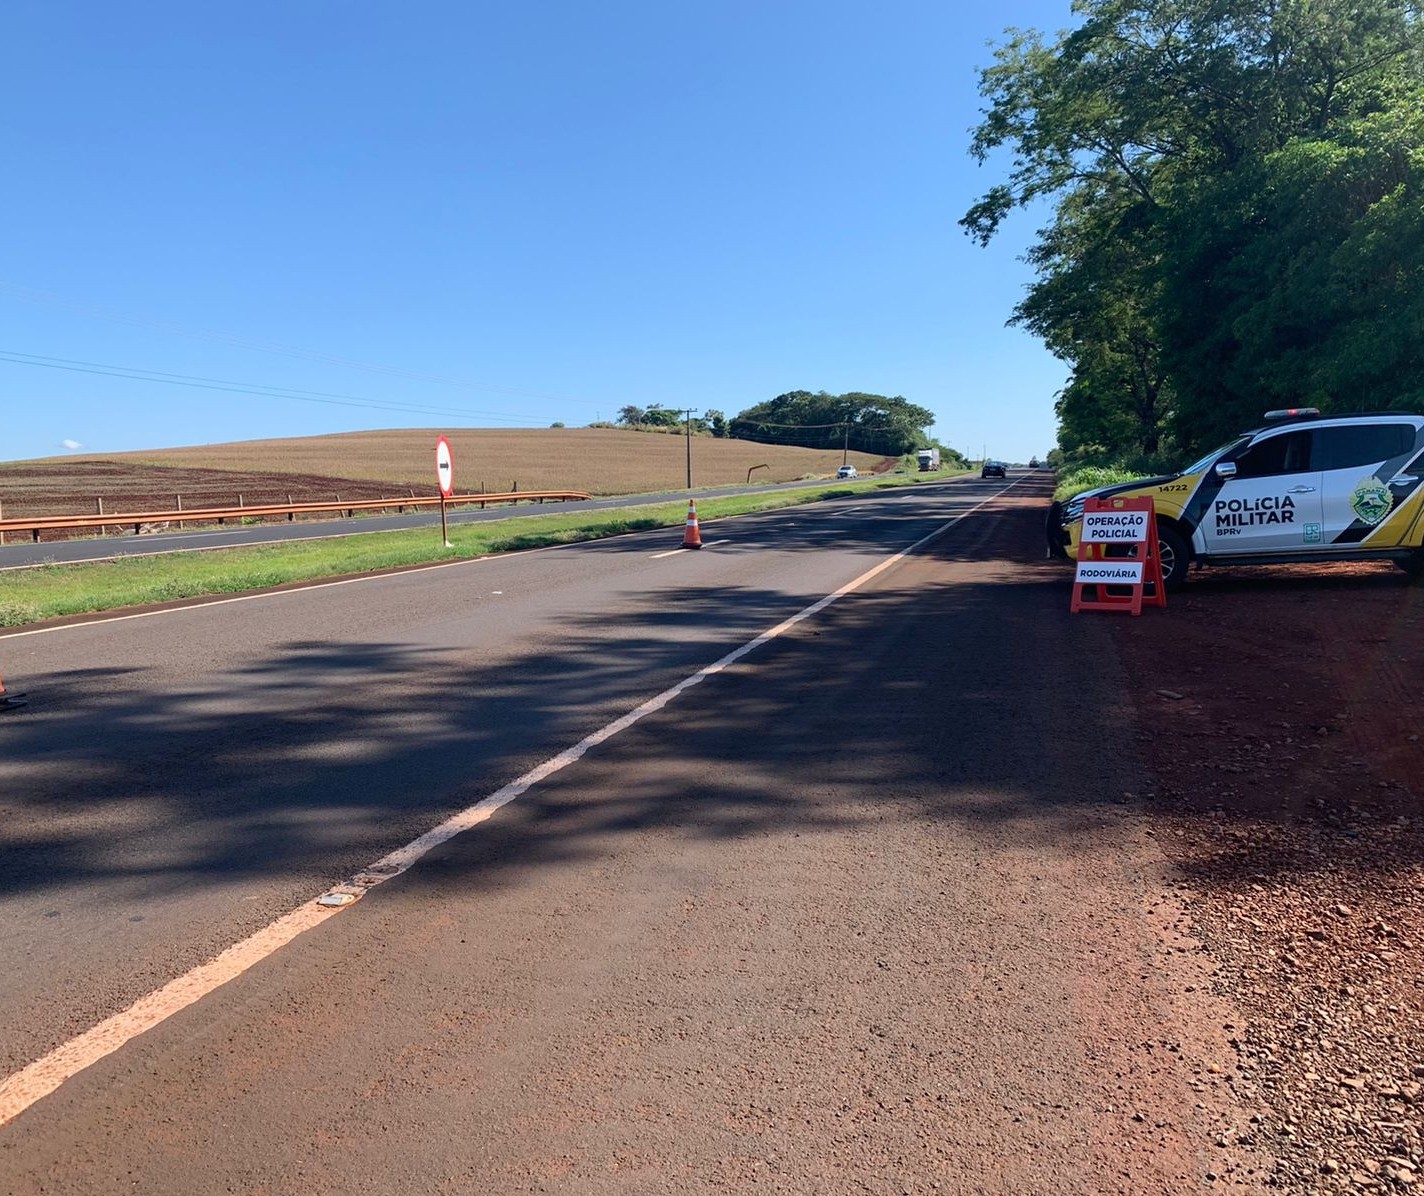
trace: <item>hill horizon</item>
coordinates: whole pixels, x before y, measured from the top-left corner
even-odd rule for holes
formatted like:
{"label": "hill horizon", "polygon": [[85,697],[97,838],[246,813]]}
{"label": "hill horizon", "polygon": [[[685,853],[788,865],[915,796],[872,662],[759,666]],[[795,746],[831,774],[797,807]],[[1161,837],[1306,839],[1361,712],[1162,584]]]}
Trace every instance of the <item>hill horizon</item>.
{"label": "hill horizon", "polygon": [[[218,496],[262,490],[299,493],[348,481],[362,490],[383,486],[435,494],[434,445],[442,433],[451,444],[457,493],[570,490],[605,496],[687,490],[689,443],[680,435],[609,428],[478,429],[401,428],[103,453],[76,453],[0,463],[0,504],[12,509],[101,500],[117,502],[142,495]],[[893,468],[898,459],[858,452],[762,444],[750,441],[696,436],[690,442],[692,489],[765,481],[780,482],[832,475],[844,460],[866,474]]]}

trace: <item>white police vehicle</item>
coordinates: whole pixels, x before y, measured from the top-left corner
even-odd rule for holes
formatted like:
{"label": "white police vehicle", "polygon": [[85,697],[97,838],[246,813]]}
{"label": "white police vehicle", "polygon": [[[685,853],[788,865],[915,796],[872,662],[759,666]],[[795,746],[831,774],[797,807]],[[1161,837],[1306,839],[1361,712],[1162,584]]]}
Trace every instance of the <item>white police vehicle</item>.
{"label": "white police vehicle", "polygon": [[1154,501],[1164,578],[1169,589],[1181,585],[1190,564],[1273,564],[1388,558],[1414,574],[1424,569],[1424,414],[1401,412],[1323,416],[1315,408],[1268,412],[1263,426],[1247,431],[1177,473],[1089,490],[1050,511],[1049,543],[1055,554],[1075,556],[1084,505],[1088,498],[1151,497]]}

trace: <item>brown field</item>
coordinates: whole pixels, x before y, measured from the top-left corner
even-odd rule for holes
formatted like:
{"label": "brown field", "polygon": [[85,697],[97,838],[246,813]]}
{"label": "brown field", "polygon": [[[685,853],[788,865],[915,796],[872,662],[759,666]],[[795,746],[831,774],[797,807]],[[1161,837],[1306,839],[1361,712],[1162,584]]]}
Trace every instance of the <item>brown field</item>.
{"label": "brown field", "polygon": [[[180,495],[185,507],[254,503],[344,498],[353,499],[437,494],[434,478],[435,429],[398,429],[97,455],[84,454],[0,464],[0,508],[6,516],[90,512],[102,501],[106,512],[171,509]],[[462,493],[568,489],[604,495],[680,490],[686,485],[686,443],[682,436],[611,429],[469,429],[445,432],[452,446],[456,489]],[[832,475],[842,462],[841,451],[772,446],[702,436],[692,438],[692,481],[697,488],[746,482],[749,468],[758,465],[753,481],[782,481]],[[896,460],[852,452],[847,459],[863,473],[893,468]]]}

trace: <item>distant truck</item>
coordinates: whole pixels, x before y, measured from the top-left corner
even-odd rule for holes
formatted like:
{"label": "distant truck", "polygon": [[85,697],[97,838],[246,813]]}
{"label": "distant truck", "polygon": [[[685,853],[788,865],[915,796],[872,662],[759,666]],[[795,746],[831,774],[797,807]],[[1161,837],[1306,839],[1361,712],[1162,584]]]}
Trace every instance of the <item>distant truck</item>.
{"label": "distant truck", "polygon": [[941,466],[940,450],[936,448],[920,450],[917,453],[918,467],[920,472],[940,470]]}

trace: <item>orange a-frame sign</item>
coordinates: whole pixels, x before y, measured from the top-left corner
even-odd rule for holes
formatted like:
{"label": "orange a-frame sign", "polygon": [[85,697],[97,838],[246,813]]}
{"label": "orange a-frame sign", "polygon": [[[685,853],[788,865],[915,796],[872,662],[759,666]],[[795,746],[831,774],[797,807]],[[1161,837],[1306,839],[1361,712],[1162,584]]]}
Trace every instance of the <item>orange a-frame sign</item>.
{"label": "orange a-frame sign", "polygon": [[1166,606],[1153,501],[1150,497],[1093,499],[1086,501],[1079,540],[1070,612],[1103,611],[1140,615],[1144,605]]}

